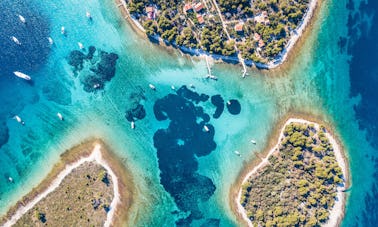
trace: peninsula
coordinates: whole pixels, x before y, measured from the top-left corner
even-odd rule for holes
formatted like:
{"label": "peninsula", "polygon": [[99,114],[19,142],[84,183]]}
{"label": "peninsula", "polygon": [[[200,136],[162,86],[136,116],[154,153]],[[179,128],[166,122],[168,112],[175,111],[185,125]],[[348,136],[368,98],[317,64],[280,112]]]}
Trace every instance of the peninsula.
{"label": "peninsula", "polygon": [[315,11],[318,0],[292,0],[288,1],[260,0],[253,1],[245,0],[235,0],[231,1],[221,0],[149,1],[141,0],[121,0],[120,6],[124,6],[127,16],[137,29],[147,34],[150,38],[162,41],[192,55],[210,55],[216,59],[220,59],[230,62],[238,62],[244,65],[255,65],[264,68],[275,68],[286,60],[288,54],[300,36]]}
{"label": "peninsula", "polygon": [[322,125],[304,120],[291,118],[287,121],[282,129],[276,146],[269,151],[268,155],[245,176],[236,198],[236,213],[250,226],[336,226],[344,215],[345,197],[343,191],[346,187],[348,174],[345,160],[340,147],[334,138]]}
{"label": "peninsula", "polygon": [[6,216],[0,220],[0,226],[24,226],[28,225],[39,226],[45,225],[52,226],[110,226],[122,224],[127,218],[127,213],[131,207],[133,188],[131,177],[123,165],[109,150],[103,142],[97,140],[82,144],[62,154],[60,163],[56,164],[48,176],[39,186],[35,188],[12,208],[8,212]]}

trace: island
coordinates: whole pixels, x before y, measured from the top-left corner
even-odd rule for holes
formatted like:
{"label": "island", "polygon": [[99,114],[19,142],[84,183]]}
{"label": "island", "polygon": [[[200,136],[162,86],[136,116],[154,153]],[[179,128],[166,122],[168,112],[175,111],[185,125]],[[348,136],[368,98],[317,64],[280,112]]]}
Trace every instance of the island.
{"label": "island", "polygon": [[215,59],[219,59],[229,62],[241,63],[243,67],[255,65],[262,68],[274,68],[284,62],[291,49],[303,32],[314,12],[317,4],[317,0],[292,0],[288,1],[260,0],[251,1],[247,0],[202,0],[168,1],[156,0],[152,1],[140,0],[118,0],[125,10],[126,16],[135,28],[148,35],[152,40],[156,40],[179,49],[185,53],[196,55],[210,55]]}
{"label": "island", "polygon": [[250,226],[336,226],[341,220],[344,214],[345,196],[343,192],[346,188],[348,172],[347,173],[345,158],[339,145],[329,131],[320,124],[300,119],[291,118],[285,124],[280,133],[278,142],[274,148],[269,151],[268,155],[249,172],[243,179],[236,198],[236,213]]}
{"label": "island", "polygon": [[25,196],[13,207],[8,212],[6,216],[1,219],[0,226],[41,226],[45,225],[50,226],[111,226],[124,224],[127,219],[127,215],[132,203],[132,199],[134,188],[130,174],[125,167],[103,142],[99,140],[84,143],[69,150],[61,155],[61,161],[55,165],[53,169],[42,183]]}

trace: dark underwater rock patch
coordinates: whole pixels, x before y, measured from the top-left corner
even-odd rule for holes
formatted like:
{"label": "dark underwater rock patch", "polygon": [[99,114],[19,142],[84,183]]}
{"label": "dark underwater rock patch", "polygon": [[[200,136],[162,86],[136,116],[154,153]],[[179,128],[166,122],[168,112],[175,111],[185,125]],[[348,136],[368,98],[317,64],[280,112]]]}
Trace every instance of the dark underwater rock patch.
{"label": "dark underwater rock patch", "polygon": [[127,121],[131,122],[136,120],[140,120],[146,117],[146,111],[143,105],[141,104],[143,100],[147,99],[145,98],[143,89],[140,89],[140,90],[136,92],[132,92],[129,96],[130,105],[127,109],[125,115]]}
{"label": "dark underwater rock patch", "polygon": [[126,113],[126,119],[130,122],[135,121],[135,119],[142,119],[146,116],[146,112],[143,106],[144,105],[138,104],[135,108],[127,110]]}
{"label": "dark underwater rock patch", "polygon": [[[160,172],[160,182],[163,186],[165,190],[171,194],[180,210],[186,212],[190,211],[190,215],[186,218],[180,219],[175,223],[179,226],[189,226],[193,219],[199,219],[203,218],[203,214],[200,210],[198,204],[208,200],[213,194],[216,188],[211,179],[198,173],[198,162],[196,158],[210,154],[217,147],[214,138],[215,131],[213,126],[207,123],[210,119],[209,115],[203,112],[203,108],[194,104],[203,100],[207,100],[209,96],[199,94],[190,90],[183,86],[178,90],[177,94],[170,94],[156,101],[154,105],[154,112],[156,119],[160,121],[169,119],[170,123],[167,129],[160,129],[155,132],[153,139],[157,154]],[[209,133],[203,129],[205,124],[209,129]],[[197,119],[201,120],[197,124]]]}
{"label": "dark underwater rock patch", "polygon": [[227,103],[227,108],[230,114],[235,115],[239,114],[241,111],[241,106],[239,102],[240,101],[234,100],[236,99],[233,99],[229,100],[229,103]]}
{"label": "dark underwater rock patch", "polygon": [[[82,83],[83,87],[86,92],[92,92],[104,89],[106,82],[109,82],[114,77],[116,69],[116,63],[118,59],[118,55],[114,53],[110,53],[100,50],[96,49],[93,45],[88,48],[88,52],[86,55],[83,51],[76,50],[72,50],[67,59],[68,63],[74,68],[73,71],[75,75],[82,71],[88,64],[89,70],[89,72],[82,73],[80,76],[80,82]],[[87,65],[83,63],[88,63]]]}
{"label": "dark underwater rock patch", "polygon": [[211,97],[211,102],[215,107],[216,105],[216,110],[214,114],[213,113],[213,118],[217,119],[218,118],[220,117],[224,110],[224,100],[221,96],[221,95],[217,94],[219,95],[215,95]]}

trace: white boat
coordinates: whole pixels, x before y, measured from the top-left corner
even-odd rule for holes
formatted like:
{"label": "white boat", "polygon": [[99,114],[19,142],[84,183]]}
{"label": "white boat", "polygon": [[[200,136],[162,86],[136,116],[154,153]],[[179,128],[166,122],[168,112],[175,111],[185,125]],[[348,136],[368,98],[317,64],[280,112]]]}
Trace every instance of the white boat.
{"label": "white boat", "polygon": [[57,115],[60,120],[63,121],[64,119],[61,113],[58,112]]}
{"label": "white boat", "polygon": [[172,85],[171,88],[173,90],[177,89],[175,87],[175,86]]}
{"label": "white boat", "polygon": [[52,43],[54,43],[52,38],[50,37],[48,37],[49,44],[52,45],[54,44]]}
{"label": "white boat", "polygon": [[229,101],[227,101],[227,105],[231,105],[231,102]]}
{"label": "white boat", "polygon": [[16,115],[12,118],[14,119],[19,123],[23,125],[25,124],[23,120],[22,122],[22,119],[17,115]]}
{"label": "white boat", "polygon": [[205,125],[204,124],[203,130],[204,128],[205,132],[209,132],[210,131],[208,127]]}
{"label": "white boat", "polygon": [[234,153],[240,157],[241,157],[241,155],[239,151],[235,150]]}
{"label": "white boat", "polygon": [[256,145],[256,141],[252,139],[253,140],[250,140],[251,143]]}
{"label": "white boat", "polygon": [[17,71],[14,72],[15,76],[16,76],[23,79],[27,80],[31,80],[31,77],[21,72]]}
{"label": "white boat", "polygon": [[153,84],[149,84],[149,88],[153,90],[156,90],[156,88]]}
{"label": "white boat", "polygon": [[218,79],[216,76],[209,74],[205,77],[207,78],[215,80],[219,80]]}
{"label": "white boat", "polygon": [[78,45],[80,49],[84,49],[84,45],[80,42],[78,42]]}
{"label": "white boat", "polygon": [[19,19],[22,23],[26,23],[26,20],[22,15],[18,15]]}
{"label": "white boat", "polygon": [[66,30],[65,32],[65,27],[63,25],[61,28],[61,34],[65,34]]}
{"label": "white boat", "polygon": [[21,43],[15,36],[11,36],[11,38],[13,41],[14,42],[18,45],[21,45]]}
{"label": "white boat", "polygon": [[93,87],[95,89],[99,88],[100,86],[100,84],[96,83],[98,84],[94,84]]}
{"label": "white boat", "polygon": [[88,11],[86,11],[86,16],[89,20],[90,19],[92,18],[90,12]]}
{"label": "white boat", "polygon": [[12,183],[13,182],[13,178],[12,177],[8,177],[8,181]]}
{"label": "white boat", "polygon": [[135,122],[133,120],[131,123],[131,128],[134,129],[135,127]]}

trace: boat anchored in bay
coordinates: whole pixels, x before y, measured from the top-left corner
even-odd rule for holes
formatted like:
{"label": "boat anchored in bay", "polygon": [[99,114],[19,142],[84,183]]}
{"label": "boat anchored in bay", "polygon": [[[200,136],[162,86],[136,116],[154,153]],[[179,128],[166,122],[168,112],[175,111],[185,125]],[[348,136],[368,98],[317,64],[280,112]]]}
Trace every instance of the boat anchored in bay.
{"label": "boat anchored in bay", "polygon": [[23,79],[27,80],[31,80],[31,77],[28,75],[18,71],[16,71],[14,72],[15,76],[16,76]]}
{"label": "boat anchored in bay", "polygon": [[12,41],[16,43],[17,45],[21,45],[21,43],[15,36],[11,36]]}
{"label": "boat anchored in bay", "polygon": [[21,15],[19,14],[18,16],[20,21],[25,24],[26,23],[26,19]]}

